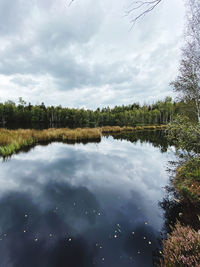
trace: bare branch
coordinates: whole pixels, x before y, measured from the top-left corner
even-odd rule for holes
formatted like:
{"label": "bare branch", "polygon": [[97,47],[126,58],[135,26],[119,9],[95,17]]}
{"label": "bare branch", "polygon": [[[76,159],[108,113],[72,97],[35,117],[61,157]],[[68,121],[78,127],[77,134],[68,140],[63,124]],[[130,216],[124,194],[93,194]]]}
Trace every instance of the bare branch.
{"label": "bare branch", "polygon": [[[148,13],[152,11],[162,0],[155,0],[151,1],[133,1],[129,6],[125,13],[126,16],[130,16],[131,15],[132,17],[130,22],[131,22],[133,26],[139,19],[143,17]],[[137,13],[135,12],[138,11]]]}
{"label": "bare branch", "polygon": [[68,6],[72,6],[70,5],[72,4],[74,0],[71,0],[69,4],[68,5]]}
{"label": "bare branch", "polygon": [[[138,1],[136,0],[132,0],[132,1],[125,12],[125,16],[132,16],[132,18],[130,21],[132,25],[133,26],[139,19],[143,17],[148,13],[152,11],[162,0],[154,0],[148,1],[142,0]],[[70,0],[69,7],[74,1],[75,0]]]}

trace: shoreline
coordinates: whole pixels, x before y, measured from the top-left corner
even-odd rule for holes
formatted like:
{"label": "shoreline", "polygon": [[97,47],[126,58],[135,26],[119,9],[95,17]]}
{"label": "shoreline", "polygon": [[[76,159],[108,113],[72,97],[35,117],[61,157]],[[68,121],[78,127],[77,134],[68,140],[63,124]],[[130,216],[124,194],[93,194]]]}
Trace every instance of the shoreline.
{"label": "shoreline", "polygon": [[53,142],[57,141],[68,142],[74,142],[95,141],[99,142],[104,134],[109,134],[123,132],[130,132],[148,130],[162,130],[166,129],[166,125],[154,125],[152,126],[141,126],[131,127],[107,126],[96,128],[78,128],[74,129],[64,128],[51,128],[43,130],[26,129],[10,130],[4,128],[0,128],[0,156],[5,157],[10,156],[15,153],[27,147],[36,145],[43,142]]}
{"label": "shoreline", "polygon": [[[180,197],[179,203],[185,208],[179,213],[179,217],[174,227],[172,227],[172,232],[167,235],[167,239],[163,241],[163,258],[161,261],[161,267],[176,266],[180,265],[181,266],[191,266],[192,263],[199,266],[200,246],[200,157],[195,157],[192,159],[188,160],[184,163],[180,165],[176,168],[176,172],[173,178],[172,182],[175,189],[178,193]],[[184,265],[187,263],[188,265]]]}

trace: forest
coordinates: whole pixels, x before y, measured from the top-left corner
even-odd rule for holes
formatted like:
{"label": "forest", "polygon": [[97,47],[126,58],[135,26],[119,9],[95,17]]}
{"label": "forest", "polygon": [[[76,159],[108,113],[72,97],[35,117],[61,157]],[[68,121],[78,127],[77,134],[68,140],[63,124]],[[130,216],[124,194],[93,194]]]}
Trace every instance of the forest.
{"label": "forest", "polygon": [[158,101],[150,105],[145,104],[141,105],[139,103],[135,103],[128,105],[116,106],[113,108],[108,107],[102,108],[95,109],[97,110],[69,108],[60,106],[45,106],[44,102],[39,105],[33,105],[30,103],[27,104],[21,97],[17,104],[9,100],[4,103],[0,103],[0,127],[15,128],[39,128],[62,127],[74,128],[81,127],[122,126],[152,125],[166,124],[172,121],[174,116],[187,112],[187,115],[191,113],[191,118],[196,119],[191,110],[188,114],[188,110],[190,110],[191,102],[186,103],[182,101],[177,102],[173,101],[171,97],[167,97],[162,101]]}

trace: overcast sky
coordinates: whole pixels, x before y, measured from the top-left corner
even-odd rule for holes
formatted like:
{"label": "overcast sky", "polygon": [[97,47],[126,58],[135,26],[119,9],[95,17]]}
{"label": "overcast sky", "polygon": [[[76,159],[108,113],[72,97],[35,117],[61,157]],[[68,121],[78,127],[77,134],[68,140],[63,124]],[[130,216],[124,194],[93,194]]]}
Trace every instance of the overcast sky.
{"label": "overcast sky", "polygon": [[155,10],[139,21],[131,30],[130,17],[124,17],[125,10],[132,0],[77,0],[69,7],[70,0],[0,0],[0,103],[10,99],[16,102],[20,96],[26,101],[37,105],[43,102],[47,105],[59,105],[71,107],[78,107],[93,108],[126,104],[130,104],[134,102],[149,103],[173,94],[168,83],[176,77],[180,58],[180,50],[183,40],[184,14],[184,5],[183,0],[163,0]]}

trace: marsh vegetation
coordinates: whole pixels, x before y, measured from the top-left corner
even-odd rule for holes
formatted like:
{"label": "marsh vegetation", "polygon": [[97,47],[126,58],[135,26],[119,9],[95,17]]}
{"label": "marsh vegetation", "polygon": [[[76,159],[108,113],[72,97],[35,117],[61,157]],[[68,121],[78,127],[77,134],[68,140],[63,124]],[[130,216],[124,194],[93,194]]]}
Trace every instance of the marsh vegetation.
{"label": "marsh vegetation", "polygon": [[165,127],[163,124],[158,126],[146,126],[140,127],[142,126],[132,127],[119,127],[115,126],[113,127],[109,126],[98,128],[79,128],[75,129],[63,128],[55,129],[57,128],[51,128],[42,130],[26,129],[10,130],[2,128],[0,130],[0,155],[4,157],[11,155],[16,152],[26,147],[35,145],[39,143],[46,142],[60,141],[67,142],[75,142],[96,141],[100,141],[102,134],[107,134],[123,132],[131,131],[148,130],[164,129]]}

